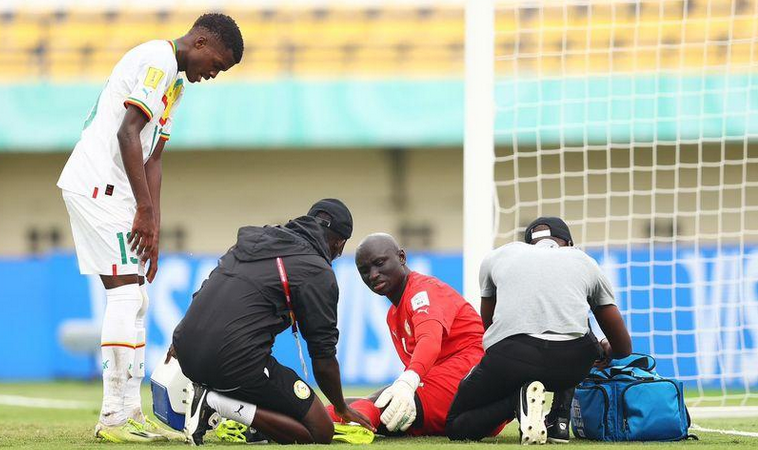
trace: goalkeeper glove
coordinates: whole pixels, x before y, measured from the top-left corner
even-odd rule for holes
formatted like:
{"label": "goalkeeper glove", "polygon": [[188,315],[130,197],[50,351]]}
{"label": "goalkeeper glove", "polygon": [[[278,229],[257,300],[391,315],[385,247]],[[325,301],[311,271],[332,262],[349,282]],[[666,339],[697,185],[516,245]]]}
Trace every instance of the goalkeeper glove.
{"label": "goalkeeper glove", "polygon": [[375,406],[379,408],[385,408],[380,418],[382,422],[390,432],[400,431],[406,431],[414,421],[416,417],[416,407],[414,398],[414,394],[420,382],[420,378],[418,374],[410,369],[401,374],[391,386],[384,390],[375,402]]}

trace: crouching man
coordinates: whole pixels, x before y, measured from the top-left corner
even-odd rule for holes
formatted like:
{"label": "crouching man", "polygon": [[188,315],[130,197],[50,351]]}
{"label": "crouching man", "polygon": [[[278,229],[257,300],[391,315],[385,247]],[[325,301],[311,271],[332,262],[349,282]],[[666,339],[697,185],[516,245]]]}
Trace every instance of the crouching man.
{"label": "crouching man", "polygon": [[371,427],[367,419],[347,405],[342,392],[339,367],[336,357],[338,285],[331,264],[341,253],[352,232],[352,217],[347,207],[338,199],[325,199],[314,204],[307,215],[292,220],[282,227],[244,227],[239,230],[237,243],[226,253],[195,295],[189,309],[173,333],[173,352],[186,376],[193,382],[186,414],[185,431],[190,444],[201,445],[213,412],[253,428],[279,443],[331,443],[334,431],[333,421],[311,387],[291,369],[280,364],[271,354],[275,337],[295,324],[307,342],[315,379],[324,394],[335,406],[334,412],[343,420]]}

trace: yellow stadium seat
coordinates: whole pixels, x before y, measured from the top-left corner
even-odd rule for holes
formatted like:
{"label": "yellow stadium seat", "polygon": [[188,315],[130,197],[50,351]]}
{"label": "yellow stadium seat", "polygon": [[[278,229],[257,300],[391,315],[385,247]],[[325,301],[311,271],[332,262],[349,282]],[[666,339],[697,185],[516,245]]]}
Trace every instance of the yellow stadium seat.
{"label": "yellow stadium seat", "polygon": [[747,16],[741,16],[734,19],[732,27],[732,35],[733,39],[751,39],[758,35],[758,14]]}
{"label": "yellow stadium seat", "polygon": [[541,14],[535,14],[534,21],[536,22],[545,24],[550,23],[563,23],[565,19],[565,8],[568,6],[561,3],[552,4],[550,3],[546,3],[542,5],[542,9]]}
{"label": "yellow stadium seat", "polygon": [[635,55],[633,51],[615,51],[613,54],[613,72],[618,73],[622,72],[625,73],[629,73],[634,71]]}
{"label": "yellow stadium seat", "polygon": [[94,50],[90,58],[87,73],[92,79],[105,80],[109,75],[115,65],[123,56],[124,52],[120,50],[115,50],[102,47]]}
{"label": "yellow stadium seat", "polygon": [[517,16],[514,10],[511,9],[507,10],[497,10],[495,14],[495,26],[496,32],[512,32],[518,29],[519,23]]}
{"label": "yellow stadium seat", "polygon": [[0,80],[7,81],[26,81],[40,76],[39,66],[36,56],[29,52],[23,51],[0,51],[0,65],[3,69],[0,72]]}
{"label": "yellow stadium seat", "polygon": [[756,45],[751,42],[745,42],[741,43],[733,44],[730,47],[730,53],[731,63],[736,66],[746,66],[753,62],[752,55],[753,48]]}
{"label": "yellow stadium seat", "polygon": [[[538,73],[544,76],[565,73],[598,73],[663,70],[706,70],[725,66],[742,67],[755,61],[756,46],[751,44],[758,32],[758,0],[740,2],[735,16],[730,0],[710,0],[693,2],[683,16],[684,0],[641,0],[637,3],[610,1],[587,5],[547,2],[517,6],[505,3],[496,12],[496,54],[501,58],[495,65],[506,73]],[[369,8],[337,7],[304,9],[293,5],[264,10],[235,5],[225,9],[238,22],[248,49],[241,65],[223,78],[228,79],[264,78],[284,75],[313,76],[425,74],[461,74],[463,69],[464,15],[462,7],[385,7]],[[149,11],[135,4],[122,6],[111,12],[74,7],[63,11],[38,12],[21,8],[0,29],[0,37],[6,45],[0,60],[3,79],[20,75],[103,80],[125,51],[148,40],[176,38],[184,34],[203,11],[190,9]],[[36,57],[32,49],[46,50],[42,57]]]}
{"label": "yellow stadium seat", "polygon": [[0,35],[4,44],[7,49],[15,51],[20,50],[26,50],[38,46],[45,37],[45,28],[43,24],[36,20],[14,20],[4,25],[0,31]]}
{"label": "yellow stadium seat", "polygon": [[[376,30],[379,25],[373,22],[359,21],[338,21],[335,19],[324,23],[318,27],[317,33],[313,39],[309,41],[307,35],[299,35],[301,41],[313,43],[319,43],[326,46],[345,45],[359,43],[363,41],[377,37]],[[385,38],[391,38],[390,35]]]}
{"label": "yellow stadium seat", "polygon": [[247,77],[259,78],[263,75],[270,74],[285,74],[283,57],[282,53],[277,47],[254,47],[251,52],[247,50],[239,67],[229,72],[233,76],[241,75]]}
{"label": "yellow stadium seat", "polygon": [[332,67],[344,64],[345,52],[336,47],[328,48],[317,46],[313,47],[305,47],[299,50],[295,58],[293,58],[293,66],[296,72],[301,72],[305,69],[313,69],[317,72],[321,72],[320,68],[325,67]]}
{"label": "yellow stadium seat", "polygon": [[704,50],[702,46],[695,46],[684,49],[681,54],[682,60],[682,65],[686,68],[700,70],[704,68],[705,62],[705,57]]}
{"label": "yellow stadium seat", "polygon": [[281,42],[283,34],[282,25],[269,21],[244,21],[240,23],[240,30],[246,43],[251,43],[255,45],[274,45]]}
{"label": "yellow stadium seat", "polygon": [[271,59],[255,58],[248,60],[246,55],[241,65],[233,70],[223,74],[223,80],[232,79],[257,79],[283,75],[284,74],[281,63],[278,59]]}
{"label": "yellow stadium seat", "polygon": [[69,80],[86,78],[87,74],[85,70],[84,59],[80,51],[69,51],[63,50],[61,51],[52,51],[47,54],[45,67],[43,71],[45,77],[54,79],[65,80]]}
{"label": "yellow stadium seat", "polygon": [[[450,17],[428,23],[417,27],[416,33],[421,40],[445,42],[445,43],[458,42],[463,42],[465,38],[465,29],[462,17]],[[424,33],[419,33],[418,30],[424,30]]]}
{"label": "yellow stadium seat", "polygon": [[108,25],[102,22],[92,21],[70,21],[72,20],[51,26],[49,30],[49,48],[54,49],[78,49],[84,47],[95,47],[100,45],[109,34]]}
{"label": "yellow stadium seat", "polygon": [[[372,60],[376,61],[381,64],[400,64],[405,62],[409,56],[414,50],[408,46],[393,46],[371,45],[362,48],[353,55],[354,62],[364,65],[370,64]],[[415,52],[424,52],[417,48]]]}

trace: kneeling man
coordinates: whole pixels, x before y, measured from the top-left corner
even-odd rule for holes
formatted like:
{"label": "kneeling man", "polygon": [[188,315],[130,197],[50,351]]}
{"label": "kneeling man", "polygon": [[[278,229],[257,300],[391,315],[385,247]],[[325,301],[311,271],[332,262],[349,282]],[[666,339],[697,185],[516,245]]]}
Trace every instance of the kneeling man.
{"label": "kneeling man", "polygon": [[182,371],[193,383],[189,396],[184,430],[191,445],[201,445],[214,413],[253,428],[279,443],[331,443],[334,431],[333,421],[312,389],[295,371],[279,363],[272,354],[275,337],[286,329],[299,330],[307,342],[315,379],[325,396],[336,405],[338,415],[347,421],[354,421],[370,427],[367,420],[348,406],[343,397],[336,351],[338,338],[337,321],[338,286],[331,264],[341,253],[352,232],[352,216],[346,205],[337,199],[323,199],[312,206],[307,215],[293,219],[283,226],[243,227],[239,230],[237,243],[225,254],[194,296],[185,316],[175,329],[173,336],[173,351]]}
{"label": "kneeling man", "polygon": [[[393,384],[364,399],[355,399],[350,406],[368,417],[374,427],[385,432],[406,434],[411,436],[428,435],[444,435],[447,413],[462,378],[479,362],[483,355],[482,339],[484,330],[481,318],[470,304],[453,289],[436,278],[411,271],[406,264],[406,255],[391,235],[374,233],[363,240],[356,251],[356,265],[365,284],[375,293],[387,297],[392,303],[387,316],[387,321],[395,348],[406,369]],[[328,409],[334,421],[342,421],[330,405]],[[492,428],[492,435],[497,435],[503,425]]]}

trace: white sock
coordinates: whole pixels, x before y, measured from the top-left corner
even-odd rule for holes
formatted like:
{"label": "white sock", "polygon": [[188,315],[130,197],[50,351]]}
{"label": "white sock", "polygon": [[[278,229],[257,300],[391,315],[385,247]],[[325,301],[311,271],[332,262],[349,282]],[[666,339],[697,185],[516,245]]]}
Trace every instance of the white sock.
{"label": "white sock", "polygon": [[144,417],[141,402],[141,385],[145,375],[145,346],[146,340],[145,317],[149,304],[149,299],[145,283],[139,287],[142,295],[142,305],[137,314],[135,322],[136,336],[136,347],[134,353],[134,359],[129,372],[130,376],[127,381],[124,400],[124,408],[127,416],[141,423],[144,423]]}
{"label": "white sock", "polygon": [[101,338],[101,346],[103,377],[103,400],[100,418],[100,422],[107,426],[115,426],[124,423],[127,417],[124,408],[124,400],[130,364],[134,361],[136,338],[135,322],[138,310],[142,304],[142,298],[138,284],[130,284],[106,290],[106,307],[103,319]]}
{"label": "white sock", "polygon": [[207,401],[209,406],[218,412],[221,417],[233,420],[248,426],[252,424],[257,409],[256,405],[231,398],[215,392],[211,391],[207,395]]}

